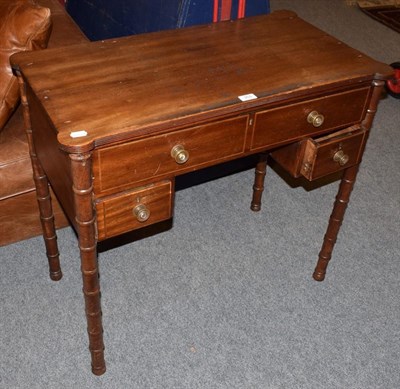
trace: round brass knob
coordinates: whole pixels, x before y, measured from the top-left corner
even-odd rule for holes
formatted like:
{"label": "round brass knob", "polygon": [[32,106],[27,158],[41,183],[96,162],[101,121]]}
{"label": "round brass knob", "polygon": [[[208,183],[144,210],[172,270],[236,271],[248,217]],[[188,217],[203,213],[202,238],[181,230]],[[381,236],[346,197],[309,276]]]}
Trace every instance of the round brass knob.
{"label": "round brass knob", "polygon": [[139,222],[144,222],[148,220],[150,216],[150,210],[143,204],[138,204],[133,210],[133,212],[136,218]]}
{"label": "round brass knob", "polygon": [[308,114],[307,119],[308,123],[312,124],[315,127],[320,127],[324,122],[324,116],[316,111],[313,111]]}
{"label": "round brass knob", "polygon": [[189,153],[187,150],[186,151],[182,145],[175,145],[171,150],[171,155],[174,159],[177,164],[183,164],[187,162],[189,158]]}
{"label": "round brass knob", "polygon": [[334,161],[339,163],[340,166],[344,166],[349,160],[349,156],[344,153],[343,150],[339,150],[334,154],[333,159]]}

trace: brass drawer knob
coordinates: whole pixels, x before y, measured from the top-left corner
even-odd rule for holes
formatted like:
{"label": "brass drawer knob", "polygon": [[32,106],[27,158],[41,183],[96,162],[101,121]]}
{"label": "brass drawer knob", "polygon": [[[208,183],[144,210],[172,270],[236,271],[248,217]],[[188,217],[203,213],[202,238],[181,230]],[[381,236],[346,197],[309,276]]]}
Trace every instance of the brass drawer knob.
{"label": "brass drawer knob", "polygon": [[138,204],[133,210],[133,212],[136,218],[139,222],[144,222],[148,220],[150,216],[150,210],[143,204]]}
{"label": "brass drawer knob", "polygon": [[333,159],[334,161],[339,163],[340,166],[344,166],[349,160],[349,156],[344,153],[343,150],[339,150],[334,154]]}
{"label": "brass drawer knob", "polygon": [[308,114],[307,119],[308,123],[312,124],[315,127],[320,127],[324,122],[324,116],[316,111],[313,111]]}
{"label": "brass drawer knob", "polygon": [[175,145],[171,150],[171,155],[174,159],[177,164],[183,164],[187,162],[189,158],[189,153],[187,150],[186,151],[182,145]]}

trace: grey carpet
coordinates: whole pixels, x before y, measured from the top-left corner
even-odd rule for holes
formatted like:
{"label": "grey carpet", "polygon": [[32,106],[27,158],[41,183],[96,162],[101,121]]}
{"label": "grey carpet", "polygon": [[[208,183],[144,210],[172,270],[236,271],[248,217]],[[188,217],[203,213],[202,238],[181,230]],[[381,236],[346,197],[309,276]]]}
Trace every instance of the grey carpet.
{"label": "grey carpet", "polygon": [[[253,171],[249,170],[183,189],[177,192],[173,229],[153,236],[101,252],[100,261],[107,369],[105,376],[97,377],[91,375],[76,237],[69,228],[58,231],[64,277],[59,283],[50,281],[41,237],[0,248],[0,388],[140,388],[394,388],[400,388],[400,277],[399,273],[400,187],[400,101],[388,97],[381,102],[353,195],[325,282],[317,284],[311,277],[338,185],[335,181],[309,191],[300,185],[291,186],[273,171],[269,170],[263,210],[258,215],[249,211]],[[346,7],[344,0],[271,0],[272,9],[287,8],[355,47],[387,63],[400,60],[400,35],[370,18],[354,7]]]}

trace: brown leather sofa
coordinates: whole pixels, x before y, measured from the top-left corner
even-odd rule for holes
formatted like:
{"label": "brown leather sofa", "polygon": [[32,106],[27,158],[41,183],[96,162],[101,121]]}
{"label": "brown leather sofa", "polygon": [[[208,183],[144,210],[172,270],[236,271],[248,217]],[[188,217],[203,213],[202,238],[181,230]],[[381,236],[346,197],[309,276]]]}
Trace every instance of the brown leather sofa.
{"label": "brown leather sofa", "polygon": [[[21,105],[14,112],[0,132],[0,246],[42,234],[37,204],[27,141],[25,134]],[[67,13],[59,0],[35,0],[37,4],[50,9],[52,26],[48,47],[58,47],[88,41],[85,36]],[[59,228],[69,224],[53,195],[53,203],[56,225]]]}

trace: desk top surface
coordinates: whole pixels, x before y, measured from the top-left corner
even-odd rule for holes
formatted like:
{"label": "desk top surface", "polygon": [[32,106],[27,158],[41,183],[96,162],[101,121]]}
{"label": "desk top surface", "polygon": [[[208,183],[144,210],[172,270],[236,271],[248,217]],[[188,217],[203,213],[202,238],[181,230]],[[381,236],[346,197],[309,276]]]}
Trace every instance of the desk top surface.
{"label": "desk top surface", "polygon": [[[12,67],[21,71],[48,114],[58,134],[58,139],[62,148],[74,152],[126,139],[132,139],[146,135],[237,113],[292,98],[369,80],[386,78],[393,72],[390,67],[370,58],[304,21],[291,11],[279,11],[271,14],[232,21],[75,45],[69,47],[17,54],[12,57]],[[239,96],[254,94],[257,98],[241,102]],[[82,137],[70,137],[78,131],[86,131],[87,135]]]}

